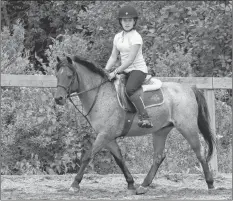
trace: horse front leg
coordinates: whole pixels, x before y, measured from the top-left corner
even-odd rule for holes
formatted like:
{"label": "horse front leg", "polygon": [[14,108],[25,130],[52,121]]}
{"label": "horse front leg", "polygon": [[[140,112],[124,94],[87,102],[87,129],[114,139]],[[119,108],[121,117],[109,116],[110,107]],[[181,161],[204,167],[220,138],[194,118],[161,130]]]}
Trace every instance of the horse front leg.
{"label": "horse front leg", "polygon": [[79,184],[81,183],[84,173],[84,172],[86,168],[97,152],[98,152],[112,140],[108,140],[108,139],[104,133],[99,133],[97,137],[93,144],[92,148],[91,149],[87,151],[82,160],[80,168],[69,190],[71,192],[77,192],[80,190],[80,186]]}
{"label": "horse front leg", "polygon": [[118,144],[117,144],[116,140],[114,140],[110,142],[106,147],[110,152],[113,156],[117,164],[120,168],[123,173],[128,184],[128,190],[135,190],[134,184],[134,180],[132,176],[125,163],[125,161],[122,156],[121,151]]}
{"label": "horse front leg", "polygon": [[159,167],[165,158],[165,154],[164,151],[166,139],[168,134],[171,130],[174,127],[165,127],[155,133],[153,133],[153,146],[154,150],[153,163],[146,177],[143,182],[136,190],[136,194],[143,194],[147,192],[148,188],[147,188],[152,182],[156,174]]}

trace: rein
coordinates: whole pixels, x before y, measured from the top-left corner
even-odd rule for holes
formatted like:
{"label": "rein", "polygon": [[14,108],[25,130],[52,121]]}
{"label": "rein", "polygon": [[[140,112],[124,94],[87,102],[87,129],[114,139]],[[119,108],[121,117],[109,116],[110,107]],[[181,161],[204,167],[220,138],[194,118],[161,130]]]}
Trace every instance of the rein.
{"label": "rein", "polygon": [[[107,80],[103,81],[105,82],[101,82],[101,84],[93,88],[77,93],[72,95],[68,94],[68,97],[70,101],[73,105],[79,112],[80,113],[81,113],[84,118],[85,118],[92,128],[93,128],[90,122],[87,117],[89,113],[90,113],[94,106],[97,100],[99,93],[100,87],[107,82],[109,81]],[[74,103],[72,99],[70,98],[76,96],[78,96],[79,95],[95,89],[98,88],[98,90],[96,94],[95,98],[89,110],[86,115],[83,114]]]}

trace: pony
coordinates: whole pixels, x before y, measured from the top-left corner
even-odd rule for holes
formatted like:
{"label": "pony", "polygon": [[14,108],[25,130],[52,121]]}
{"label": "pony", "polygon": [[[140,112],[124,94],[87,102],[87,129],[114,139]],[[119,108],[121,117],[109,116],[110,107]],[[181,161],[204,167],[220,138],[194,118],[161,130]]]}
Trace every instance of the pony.
{"label": "pony", "polygon": [[[116,139],[121,136],[124,128],[126,111],[120,106],[114,84],[108,80],[108,73],[103,69],[94,65],[94,64],[79,56],[67,57],[61,59],[57,57],[56,73],[57,81],[57,86],[54,98],[57,105],[64,105],[67,99],[71,97],[73,93],[77,93],[86,114],[84,115],[96,133],[97,136],[90,150],[87,151],[82,159],[80,168],[69,190],[72,192],[78,192],[80,189],[80,183],[83,177],[85,169],[97,152],[104,148],[108,149],[123,173],[128,185],[128,190],[135,191],[136,195],[145,193],[154,178],[159,167],[165,158],[164,150],[166,139],[170,131],[175,128],[181,133],[188,142],[202,166],[208,189],[214,189],[214,184],[213,173],[209,166],[209,162],[213,154],[215,142],[210,126],[209,113],[206,101],[204,95],[194,86],[184,86],[181,84],[173,82],[164,82],[161,87],[164,94],[164,103],[158,106],[148,108],[148,112],[154,127],[152,128],[141,128],[137,125],[138,117],[136,113],[128,132],[124,137],[140,136],[152,134],[153,138],[153,146],[154,150],[153,163],[143,182],[136,188],[134,183],[134,179],[126,165],[118,145]],[[208,155],[206,156],[200,142],[199,134],[200,132],[208,146]]]}

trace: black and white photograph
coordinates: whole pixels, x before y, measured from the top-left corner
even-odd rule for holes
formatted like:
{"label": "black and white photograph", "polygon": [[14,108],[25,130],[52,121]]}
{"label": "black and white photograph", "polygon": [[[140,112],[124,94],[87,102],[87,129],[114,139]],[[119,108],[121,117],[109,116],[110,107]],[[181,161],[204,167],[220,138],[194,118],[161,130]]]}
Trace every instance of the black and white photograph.
{"label": "black and white photograph", "polygon": [[1,200],[232,200],[232,30],[232,0],[215,1],[81,1],[67,0],[62,1],[50,0],[1,0],[1,157]]}

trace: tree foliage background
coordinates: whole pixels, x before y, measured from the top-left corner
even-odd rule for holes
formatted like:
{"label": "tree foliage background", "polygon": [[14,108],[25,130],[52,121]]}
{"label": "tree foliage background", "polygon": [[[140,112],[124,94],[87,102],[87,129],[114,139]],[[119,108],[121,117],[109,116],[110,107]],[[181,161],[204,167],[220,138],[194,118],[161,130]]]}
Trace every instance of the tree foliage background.
{"label": "tree foliage background", "polygon": [[[56,63],[56,56],[80,54],[100,67],[104,67],[110,55],[114,35],[121,30],[116,16],[118,9],[122,6],[130,3],[138,10],[140,17],[136,28],[143,38],[143,53],[150,71],[157,76],[204,76],[227,77],[232,76],[232,1],[226,1],[96,1],[49,1],[40,0],[36,1],[1,1],[1,9],[2,13],[1,24],[2,54],[1,59],[2,73],[11,74],[54,74],[54,67]],[[83,153],[90,147],[95,136],[86,122],[73,108],[69,103],[63,107],[55,106],[53,99],[54,89],[19,88],[1,87],[1,102],[2,138],[1,143],[2,165],[1,174],[59,174],[72,173],[78,170]],[[230,113],[232,97],[232,90],[216,90],[216,122],[218,142],[219,166],[221,172],[231,172],[231,124],[232,114]],[[197,159],[187,143],[178,132],[172,131],[166,145],[167,156],[160,170],[178,172],[195,172],[200,171]],[[152,161],[153,150],[150,136],[137,138],[123,139],[118,140],[123,154],[133,173],[144,173],[148,171]],[[113,173],[120,172],[108,151],[102,150],[86,170],[99,173]],[[75,99],[75,103],[81,108],[79,100]]]}

